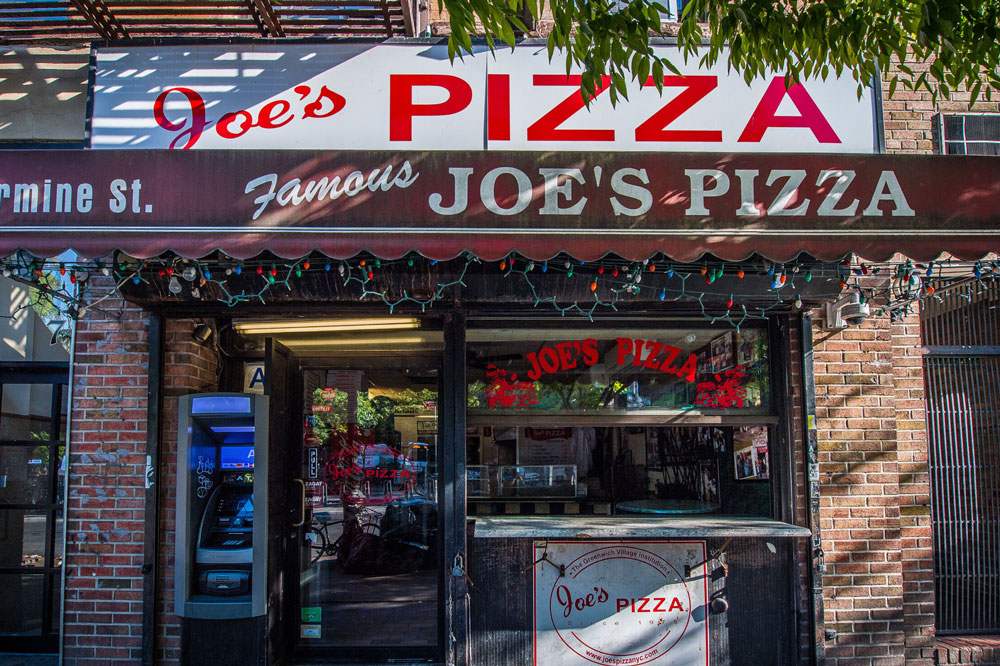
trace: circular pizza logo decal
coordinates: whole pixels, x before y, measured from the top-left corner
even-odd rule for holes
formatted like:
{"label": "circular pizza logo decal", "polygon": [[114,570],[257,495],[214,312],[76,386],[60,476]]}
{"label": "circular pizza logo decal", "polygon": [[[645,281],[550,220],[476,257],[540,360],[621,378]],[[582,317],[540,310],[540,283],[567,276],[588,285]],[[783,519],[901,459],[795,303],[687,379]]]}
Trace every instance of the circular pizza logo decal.
{"label": "circular pizza logo decal", "polygon": [[386,504],[405,497],[413,486],[418,472],[417,466],[398,450],[383,444],[352,444],[334,454],[327,462],[324,481],[330,494],[339,495],[345,501],[357,504],[368,505]]}
{"label": "circular pizza logo decal", "polygon": [[[584,553],[569,552],[577,557],[565,563],[564,575],[560,576],[554,567],[544,563],[546,581],[535,590],[539,597],[547,592],[547,600],[537,599],[536,613],[547,613],[545,620],[564,648],[590,663],[617,666],[638,666],[655,662],[675,648],[688,632],[692,633],[683,651],[697,643],[704,645],[704,622],[696,622],[694,609],[704,603],[697,587],[704,584],[699,575],[694,596],[679,570],[654,548],[638,541],[596,548],[592,546]],[[578,663],[556,658],[552,663]],[[544,661],[536,653],[536,664]]]}

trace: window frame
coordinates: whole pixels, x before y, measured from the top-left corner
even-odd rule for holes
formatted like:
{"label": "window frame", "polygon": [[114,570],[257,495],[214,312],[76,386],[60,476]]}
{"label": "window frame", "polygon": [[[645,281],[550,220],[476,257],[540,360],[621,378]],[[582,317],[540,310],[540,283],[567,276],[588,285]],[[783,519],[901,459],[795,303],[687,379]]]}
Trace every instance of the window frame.
{"label": "window frame", "polygon": [[[934,128],[937,135],[936,148],[939,154],[946,155],[975,156],[993,157],[994,155],[979,153],[968,153],[968,143],[997,145],[1000,154],[1000,113],[992,112],[969,112],[967,113],[939,113],[935,118]],[[998,125],[998,133],[996,138],[989,138],[981,140],[969,141],[967,134],[966,120],[971,117],[981,118],[988,116],[996,118]],[[946,134],[946,121],[953,118],[961,118],[963,126],[963,137],[959,139],[949,139]],[[948,144],[962,145],[963,153],[948,153]]]}

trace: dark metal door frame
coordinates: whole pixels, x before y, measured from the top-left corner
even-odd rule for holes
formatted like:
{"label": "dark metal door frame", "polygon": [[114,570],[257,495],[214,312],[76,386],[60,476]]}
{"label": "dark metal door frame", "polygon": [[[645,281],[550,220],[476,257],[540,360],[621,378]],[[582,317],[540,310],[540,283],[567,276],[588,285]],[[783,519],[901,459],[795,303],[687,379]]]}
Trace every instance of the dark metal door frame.
{"label": "dark metal door frame", "polygon": [[[444,353],[439,368],[438,386],[440,405],[438,420],[439,441],[437,459],[439,473],[438,506],[441,552],[438,565],[439,581],[439,614],[437,646],[367,647],[350,646],[334,647],[312,647],[299,645],[292,652],[294,663],[356,663],[359,659],[369,663],[394,663],[404,658],[409,662],[425,661],[452,666],[468,666],[466,659],[468,642],[467,591],[464,578],[455,578],[450,575],[455,553],[461,553],[463,562],[467,562],[465,487],[465,316],[460,313],[444,316]],[[282,602],[293,613],[286,612],[286,624],[298,626],[297,590],[294,597],[287,593]],[[302,447],[293,446],[289,456],[290,479],[301,469]],[[301,392],[302,370],[315,365],[315,359],[306,359],[305,366],[297,365],[297,393]],[[304,537],[305,526],[298,529],[294,551],[298,549]],[[297,396],[293,413],[300,413],[305,408],[301,396]],[[294,581],[297,588],[298,563],[297,554],[292,554],[295,558]],[[302,429],[300,424],[289,424]]]}
{"label": "dark metal door frame", "polygon": [[60,420],[62,412],[63,392],[69,382],[69,363],[55,363],[15,362],[0,365],[0,402],[2,398],[4,386],[11,384],[49,384],[52,388],[49,421],[49,440],[1,440],[0,447],[48,446],[49,451],[47,475],[47,501],[36,504],[24,503],[0,503],[2,510],[40,511],[45,513],[45,538],[43,567],[14,566],[0,568],[0,574],[15,575],[43,575],[40,634],[36,635],[0,635],[0,652],[17,652],[56,653],[59,647],[59,623],[57,618],[53,623],[55,596],[60,589],[62,566],[55,566],[56,541],[63,536],[55,533],[56,513],[62,510],[65,521],[65,510],[62,494],[59,490],[59,460],[56,454],[59,446],[66,447],[66,441],[60,438]]}
{"label": "dark metal door frame", "polygon": [[460,309],[447,313],[444,320],[445,351],[442,384],[442,464],[441,477],[443,481],[442,506],[445,519],[444,541],[445,567],[445,597],[444,630],[447,664],[457,666],[469,666],[470,638],[469,634],[470,614],[467,579],[468,551],[466,527],[466,315]]}

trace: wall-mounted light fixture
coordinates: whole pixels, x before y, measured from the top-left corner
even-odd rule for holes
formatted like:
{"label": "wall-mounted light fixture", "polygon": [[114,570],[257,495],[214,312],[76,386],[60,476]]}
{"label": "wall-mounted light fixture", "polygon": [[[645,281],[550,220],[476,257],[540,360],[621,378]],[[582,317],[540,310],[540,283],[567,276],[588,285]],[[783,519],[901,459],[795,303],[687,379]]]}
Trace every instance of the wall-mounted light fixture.
{"label": "wall-mounted light fixture", "polygon": [[205,323],[201,323],[196,325],[192,333],[192,338],[197,342],[204,344],[210,339],[213,333],[212,327]]}

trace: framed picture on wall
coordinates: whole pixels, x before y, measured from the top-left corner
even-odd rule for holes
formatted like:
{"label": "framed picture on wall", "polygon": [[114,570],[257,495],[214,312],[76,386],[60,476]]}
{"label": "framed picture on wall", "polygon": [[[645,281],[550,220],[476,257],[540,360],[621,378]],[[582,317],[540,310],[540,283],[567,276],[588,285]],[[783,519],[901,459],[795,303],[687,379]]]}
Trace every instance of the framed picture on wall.
{"label": "framed picture on wall", "polygon": [[718,459],[714,460],[704,460],[699,463],[700,479],[700,499],[704,502],[711,504],[719,504],[720,500],[719,495],[719,482]]}
{"label": "framed picture on wall", "polygon": [[769,473],[768,432],[766,426],[750,426],[735,429],[733,437],[733,449],[735,476],[736,480],[768,480]]}
{"label": "framed picture on wall", "polygon": [[698,349],[695,353],[697,366],[697,371],[699,379],[709,377],[713,371],[711,366],[710,345],[706,344]]}
{"label": "framed picture on wall", "polygon": [[746,367],[751,365],[758,360],[757,348],[760,331],[755,329],[740,330],[737,349],[737,364]]}
{"label": "framed picture on wall", "polygon": [[733,341],[733,332],[728,332],[711,341],[711,372],[719,372],[734,366],[735,364]]}

